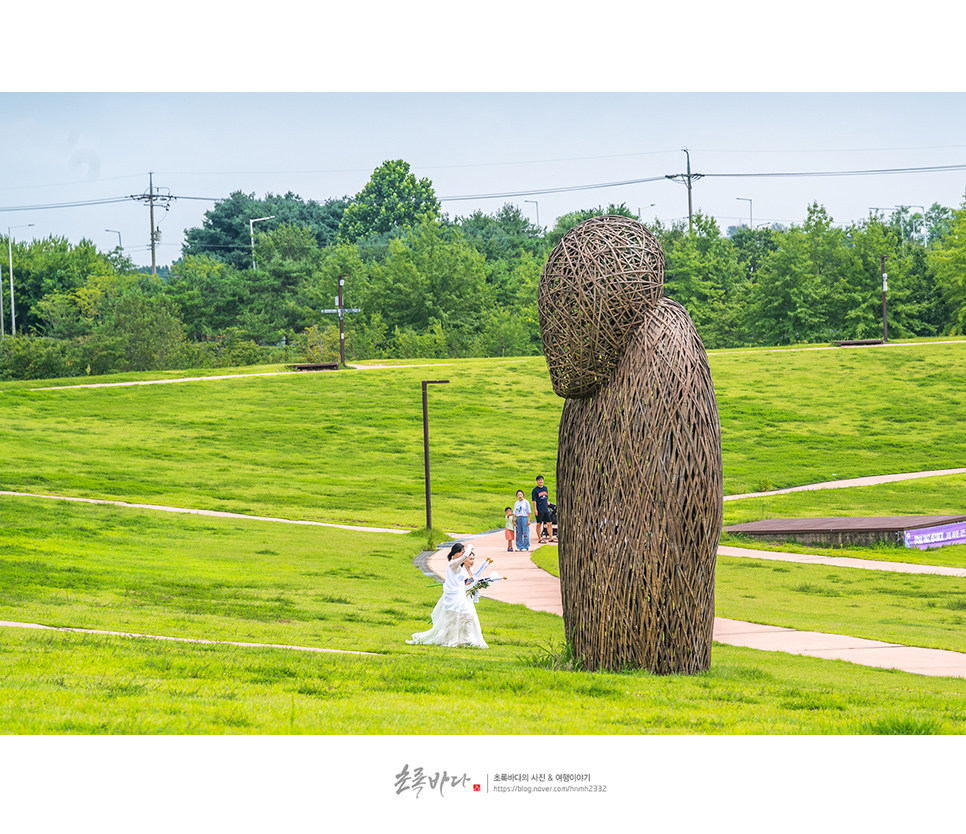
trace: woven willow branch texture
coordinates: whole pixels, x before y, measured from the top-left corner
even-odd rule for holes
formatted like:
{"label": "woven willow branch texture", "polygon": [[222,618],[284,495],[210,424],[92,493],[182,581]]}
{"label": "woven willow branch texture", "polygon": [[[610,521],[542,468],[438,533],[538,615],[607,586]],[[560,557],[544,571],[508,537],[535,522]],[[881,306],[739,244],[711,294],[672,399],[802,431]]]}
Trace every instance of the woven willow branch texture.
{"label": "woven willow branch texture", "polygon": [[712,379],[704,347],[684,307],[663,296],[663,254],[657,240],[643,225],[627,217],[605,216],[588,220],[573,229],[552,252],[541,278],[538,299],[542,336],[554,391],[567,398],[561,418],[557,470],[560,572],[565,631],[575,654],[587,669],[641,667],[660,674],[701,672],[709,669],[713,626],[715,557],[721,530],[723,499],[720,427]]}

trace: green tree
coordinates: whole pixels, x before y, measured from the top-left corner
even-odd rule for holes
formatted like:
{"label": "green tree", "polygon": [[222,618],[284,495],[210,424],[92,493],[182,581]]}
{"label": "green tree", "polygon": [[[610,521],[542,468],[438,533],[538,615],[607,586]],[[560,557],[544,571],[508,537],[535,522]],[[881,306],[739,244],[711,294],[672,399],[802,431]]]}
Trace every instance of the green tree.
{"label": "green tree", "polygon": [[[130,261],[117,255],[112,256],[99,252],[91,241],[83,238],[75,247],[64,237],[48,236],[47,238],[30,241],[14,241],[13,248],[15,287],[15,304],[18,332],[43,332],[48,329],[50,323],[41,317],[41,313],[50,314],[50,309],[43,310],[37,306],[41,299],[58,294],[69,295],[84,285],[91,275],[111,276],[133,272]],[[4,284],[9,285],[8,245],[5,237],[0,239],[0,261],[3,265]],[[9,293],[1,296],[5,301],[5,310],[10,313]],[[7,320],[8,331],[11,323]]]}
{"label": "green tree", "polygon": [[[287,226],[309,229],[320,247],[329,245],[335,241],[342,215],[348,203],[348,198],[331,198],[320,204],[314,200],[304,201],[299,195],[289,192],[282,196],[267,193],[263,199],[256,199],[254,193],[247,194],[235,190],[228,198],[217,202],[205,215],[202,226],[186,230],[182,256],[207,254],[238,269],[250,269],[252,264],[251,232],[262,233]],[[249,221],[265,217],[273,217],[252,227]]]}
{"label": "green tree", "polygon": [[730,239],[723,238],[714,218],[699,212],[694,218],[692,231],[684,231],[683,224],[669,233],[662,228],[659,238],[664,237],[665,265],[665,294],[683,305],[689,313],[706,347],[711,348],[734,347],[748,343],[744,327],[747,298],[747,279],[738,262],[737,252]]}
{"label": "green tree", "polygon": [[439,213],[440,204],[435,195],[431,181],[427,178],[417,180],[408,163],[403,160],[390,160],[375,169],[369,181],[346,208],[339,226],[338,237],[340,241],[353,243],[375,234],[385,234],[402,227],[411,227],[424,215],[436,218]]}
{"label": "green tree", "polygon": [[926,211],[925,217],[925,221],[927,229],[927,243],[931,244],[944,238],[949,234],[953,220],[953,210],[934,202],[931,207]]}
{"label": "green tree", "polygon": [[764,258],[757,282],[753,285],[748,306],[748,328],[753,338],[762,344],[777,345],[823,340],[826,336],[826,323],[822,312],[823,306],[819,281],[810,256],[808,234],[800,227],[794,226],[781,235],[779,247]]}
{"label": "green tree", "polygon": [[543,250],[542,229],[530,221],[516,205],[507,203],[496,213],[489,215],[478,210],[466,218],[457,218],[457,222],[469,242],[489,261],[503,260],[509,262],[515,261],[524,252],[535,254]]}
{"label": "green tree", "polygon": [[480,311],[489,306],[491,300],[486,288],[483,257],[469,244],[458,228],[448,228],[438,220],[426,218],[402,238],[390,240],[388,253],[384,260],[371,266],[369,278],[362,292],[362,307],[370,316],[378,312],[389,330],[410,328],[417,333],[424,333],[436,322],[463,339],[471,337],[477,331]]}
{"label": "green tree", "polygon": [[769,227],[751,230],[746,226],[728,228],[728,237],[735,249],[739,265],[746,274],[749,280],[753,281],[762,261],[767,254],[777,248],[777,237],[782,228]]}
{"label": "green tree", "polygon": [[124,363],[124,370],[134,371],[159,370],[177,366],[178,354],[184,349],[185,341],[184,327],[171,300],[163,297],[151,297],[139,292],[131,292],[120,298],[113,310],[113,319],[110,325],[111,334],[118,341]]}
{"label": "green tree", "polygon": [[945,329],[946,333],[960,335],[966,333],[966,200],[962,208],[952,213],[949,233],[934,245],[927,255],[928,261],[935,274],[936,282],[949,309],[949,316]]}
{"label": "green tree", "polygon": [[164,288],[164,294],[174,302],[185,325],[188,338],[195,340],[208,339],[237,323],[250,301],[250,290],[244,274],[209,254],[185,256],[171,267],[169,278]]}

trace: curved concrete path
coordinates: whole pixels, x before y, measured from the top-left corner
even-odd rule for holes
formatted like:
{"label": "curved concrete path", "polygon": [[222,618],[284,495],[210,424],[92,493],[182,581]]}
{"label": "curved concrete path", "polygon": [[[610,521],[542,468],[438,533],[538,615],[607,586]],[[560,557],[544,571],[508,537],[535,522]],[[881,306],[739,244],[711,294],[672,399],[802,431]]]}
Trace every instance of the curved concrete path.
{"label": "curved concrete path", "polygon": [[795,492],[868,486],[929,477],[937,477],[958,474],[966,474],[966,468],[951,469],[873,476],[816,483],[763,492],[729,495],[723,496],[726,501],[786,494]]}
{"label": "curved concrete path", "polygon": [[[899,670],[924,675],[966,677],[966,653],[912,647],[872,640],[744,622],[715,617],[713,640],[723,644],[830,659],[844,660],[862,665]],[[508,581],[494,584],[481,595],[487,598],[525,605],[533,610],[544,611],[559,615],[563,613],[559,580],[534,564],[526,552],[507,552],[503,529],[463,539],[472,542],[479,558],[493,558],[492,570],[507,577]],[[860,560],[758,551],[734,552],[742,549],[727,547],[718,549],[721,554],[777,559],[881,570],[966,576],[966,571],[928,566],[886,562],[864,562]],[[430,555],[426,565],[439,577],[445,569],[447,546]]]}
{"label": "curved concrete path", "polygon": [[[833,659],[842,659],[865,665],[896,669],[921,674],[966,677],[966,653],[910,647],[870,640],[715,618],[714,640],[725,644]],[[483,596],[563,616],[559,580],[536,566],[526,553],[507,553],[503,529],[465,538],[472,541],[481,557],[494,559],[493,569],[508,577],[509,581],[495,584]],[[934,574],[963,577],[966,572],[960,569],[889,562],[873,562],[840,557],[824,557],[806,554],[791,554],[723,547],[718,552],[725,555],[831,565],[853,568]],[[400,533],[409,531],[245,515],[240,514],[95,499],[1,491],[0,495],[11,495],[163,511],[377,532]],[[966,473],[966,469],[943,470],[878,476],[808,485],[770,492],[726,497],[727,500],[797,491],[862,486],[917,478]],[[439,578],[445,568],[446,547],[430,555],[426,567]],[[2,627],[49,628],[32,624],[2,622]],[[83,631],[60,627],[60,631]],[[297,650],[305,647],[286,646]],[[133,634],[125,636],[153,637]]]}

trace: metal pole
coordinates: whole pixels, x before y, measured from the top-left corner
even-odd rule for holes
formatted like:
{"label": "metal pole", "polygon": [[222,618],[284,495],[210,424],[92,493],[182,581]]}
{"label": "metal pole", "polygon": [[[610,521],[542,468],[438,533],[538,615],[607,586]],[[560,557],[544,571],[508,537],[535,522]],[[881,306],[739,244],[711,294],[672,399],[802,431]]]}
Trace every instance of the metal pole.
{"label": "metal pole", "polygon": [[254,272],[256,268],[254,242],[253,225],[255,222],[259,222],[270,219],[274,219],[275,216],[269,216],[260,218],[250,219],[249,223],[250,225],[250,234],[252,257],[252,268]]}
{"label": "metal pole", "polygon": [[691,179],[691,173],[690,158],[688,149],[684,147],[683,151],[686,155],[687,159],[687,184],[689,213],[689,233],[691,233],[693,229],[693,213],[692,202]]}
{"label": "metal pole", "polygon": [[752,230],[754,228],[753,219],[752,208],[753,204],[752,202],[752,198],[736,198],[737,200],[742,201],[749,201],[749,230]]}
{"label": "metal pole", "polygon": [[885,256],[881,256],[880,264],[880,268],[882,280],[882,299],[883,321],[883,341],[888,342],[887,314],[887,303],[886,299],[887,293],[887,274],[885,271]]}
{"label": "metal pole", "polygon": [[536,224],[539,228],[539,206],[538,201],[532,200],[527,200],[524,202],[533,203],[536,208]]}
{"label": "metal pole", "polygon": [[153,183],[153,172],[149,172],[149,202],[150,212],[151,244],[152,275],[156,275],[156,236],[154,220],[154,206]]}
{"label": "metal pole", "polygon": [[15,306],[14,301],[14,276],[12,256],[12,228],[31,227],[35,224],[31,223],[15,227],[8,227],[8,267],[10,287],[11,323],[11,335],[16,336]]}
{"label": "metal pole", "polygon": [[[344,281],[343,277],[339,276],[338,281],[338,292],[337,305],[339,312],[340,350],[340,362],[342,367],[345,367],[345,344],[344,321],[343,291]],[[425,415],[425,386],[424,388],[424,417]]]}
{"label": "metal pole", "polygon": [[431,496],[430,477],[429,440],[427,386],[430,384],[446,384],[450,380],[424,380],[422,383],[422,398],[424,445],[425,487],[426,511],[426,526],[428,530],[432,530]]}
{"label": "metal pole", "polygon": [[12,232],[10,227],[8,227],[8,269],[10,285],[11,321],[11,335],[15,337],[16,331],[14,305],[14,290],[13,277],[12,254]]}
{"label": "metal pole", "polygon": [[5,326],[3,313],[2,284],[2,267],[0,267],[0,340],[5,340]]}

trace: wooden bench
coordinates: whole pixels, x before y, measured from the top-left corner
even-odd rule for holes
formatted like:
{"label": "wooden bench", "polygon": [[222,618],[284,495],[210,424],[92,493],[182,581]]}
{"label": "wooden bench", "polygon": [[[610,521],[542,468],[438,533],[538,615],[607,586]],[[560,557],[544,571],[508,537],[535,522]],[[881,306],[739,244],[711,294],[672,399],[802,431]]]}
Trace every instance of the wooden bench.
{"label": "wooden bench", "polygon": [[846,340],[833,342],[837,346],[857,346],[880,345],[885,343],[883,339],[861,339],[857,340]]}
{"label": "wooden bench", "polygon": [[305,363],[286,365],[289,369],[300,372],[303,371],[318,371],[339,370],[339,363],[335,362],[330,362],[328,363]]}

